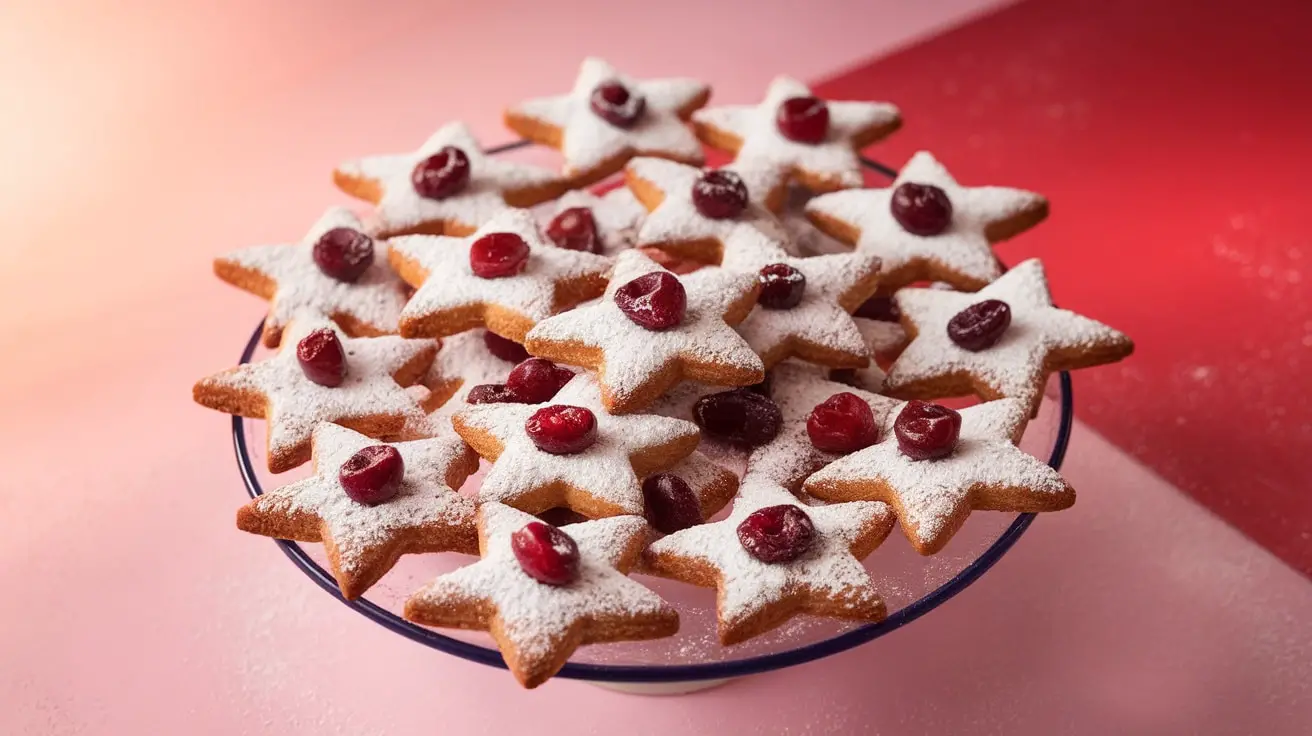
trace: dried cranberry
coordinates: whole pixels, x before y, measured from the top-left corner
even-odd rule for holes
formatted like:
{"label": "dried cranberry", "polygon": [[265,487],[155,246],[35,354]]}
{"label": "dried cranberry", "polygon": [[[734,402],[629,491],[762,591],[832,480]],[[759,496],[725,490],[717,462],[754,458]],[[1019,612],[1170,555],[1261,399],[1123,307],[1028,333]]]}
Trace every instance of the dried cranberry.
{"label": "dried cranberry", "polygon": [[523,345],[507,338],[502,337],[490,331],[484,331],[483,340],[486,348],[494,356],[504,361],[517,364],[530,357]]}
{"label": "dried cranberry", "polygon": [[900,312],[894,299],[888,296],[874,296],[867,300],[854,312],[854,316],[873,320],[889,322],[900,322]]}
{"label": "dried cranberry", "polygon": [[522,237],[514,233],[496,232],[481,236],[470,245],[469,258],[471,268],[476,275],[485,279],[491,279],[513,276],[523,271],[529,259],[529,247]]}
{"label": "dried cranberry", "polygon": [[303,372],[310,381],[326,387],[339,387],[344,380],[346,371],[345,352],[336,331],[329,328],[320,328],[310,333],[296,345],[296,355]]}
{"label": "dried cranberry", "polygon": [[952,204],[945,191],[937,186],[908,182],[900,185],[894,190],[890,205],[892,215],[907,232],[922,236],[931,236],[939,234],[946,230],[950,224],[953,210]]}
{"label": "dried cranberry", "polygon": [[374,261],[374,241],[367,235],[351,228],[340,227],[329,230],[321,235],[312,248],[312,256],[315,263],[323,273],[337,280],[350,283],[359,279]]}
{"label": "dried cranberry", "polygon": [[505,384],[481,384],[473,387],[466,395],[466,402],[470,404],[505,403],[520,403],[514,394],[509,390]]}
{"label": "dried cranberry", "polygon": [[759,271],[759,279],[761,286],[758,303],[765,308],[779,310],[789,309],[798,305],[802,300],[806,285],[806,278],[798,269],[787,264],[778,263],[765,266]]}
{"label": "dried cranberry", "polygon": [[636,278],[621,286],[614,294],[615,304],[631,321],[646,329],[659,331],[677,326],[681,323],[685,313],[687,300],[685,288],[676,276],[666,271],[655,271]]}
{"label": "dried cranberry", "polygon": [[678,476],[670,473],[661,473],[648,477],[643,481],[644,509],[645,516],[654,528],[667,535],[703,522],[698,498],[685,480]]}
{"label": "dried cranberry", "polygon": [[387,445],[376,445],[363,448],[350,457],[339,469],[339,481],[348,496],[359,503],[370,505],[381,503],[396,495],[404,475],[404,463],[401,455],[395,447]]}
{"label": "dried cranberry", "polygon": [[578,577],[580,560],[578,547],[575,541],[562,530],[541,521],[532,521],[511,535],[512,550],[522,570],[537,581],[554,586],[568,585]]}
{"label": "dried cranberry", "polygon": [[826,102],[817,98],[809,96],[789,98],[778,107],[776,114],[776,124],[780,132],[784,137],[796,142],[812,144],[823,142],[826,136],[829,124],[829,112]]}
{"label": "dried cranberry", "polygon": [[1002,300],[990,299],[972,305],[964,309],[951,318],[947,325],[947,333],[952,342],[965,349],[974,352],[981,351],[997,343],[1011,323],[1011,311],[1009,305]]}
{"label": "dried cranberry", "polygon": [[518,402],[533,404],[548,401],[575,376],[573,372],[543,358],[529,358],[512,369],[506,380],[505,387]]}
{"label": "dried cranberry", "polygon": [[812,445],[823,451],[838,453],[849,453],[869,446],[878,441],[878,427],[869,404],[858,396],[849,392],[842,392],[832,396],[816,406],[808,417],[806,428]]}
{"label": "dried cranberry", "polygon": [[723,170],[707,171],[693,184],[691,197],[694,205],[699,212],[706,217],[714,219],[731,219],[741,214],[748,204],[748,192],[745,184],[739,175],[731,171]]}
{"label": "dried cranberry", "polygon": [[470,163],[468,157],[461,149],[451,146],[447,146],[417,164],[411,173],[411,181],[416,191],[420,196],[431,199],[443,199],[459,192],[467,185],[470,177]]}
{"label": "dried cranberry", "polygon": [[596,222],[591,210],[586,207],[572,207],[564,210],[555,216],[548,225],[545,233],[551,241],[561,248],[584,252],[597,253],[601,252],[601,243]]}
{"label": "dried cranberry", "polygon": [[786,563],[797,559],[809,549],[814,541],[815,531],[812,521],[802,508],[789,504],[760,508],[744,518],[737,528],[737,533],[740,543],[751,556],[765,563]]}
{"label": "dried cranberry", "polygon": [[560,455],[581,453],[596,443],[597,431],[595,415],[588,408],[564,405],[552,405],[538,410],[530,416],[525,425],[526,432],[537,447],[545,452]]}
{"label": "dried cranberry", "polygon": [[617,127],[626,128],[633,126],[645,111],[645,98],[617,80],[607,80],[594,88],[590,96],[590,107],[598,116]]}
{"label": "dried cranberry", "polygon": [[708,434],[717,438],[738,444],[753,447],[765,444],[776,437],[782,425],[782,415],[778,406],[770,399],[749,389],[736,389],[702,396],[693,406],[694,421]]}
{"label": "dried cranberry", "polygon": [[912,399],[900,412],[894,421],[894,432],[901,452],[914,460],[926,460],[944,457],[951,454],[958,441],[962,417],[958,412],[940,405]]}

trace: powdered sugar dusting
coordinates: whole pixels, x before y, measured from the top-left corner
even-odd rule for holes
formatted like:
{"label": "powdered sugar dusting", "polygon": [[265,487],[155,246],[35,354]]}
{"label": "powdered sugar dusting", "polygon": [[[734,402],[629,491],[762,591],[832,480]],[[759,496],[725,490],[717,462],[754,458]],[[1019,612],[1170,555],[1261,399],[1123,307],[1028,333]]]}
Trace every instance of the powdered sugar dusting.
{"label": "powdered sugar dusting", "polygon": [[853,321],[861,335],[869,353],[872,357],[870,365],[852,372],[853,385],[866,390],[878,393],[883,391],[886,378],[886,373],[875,360],[875,356],[892,356],[900,352],[908,342],[905,331],[899,323],[857,317],[853,317]]}
{"label": "powdered sugar dusting", "polygon": [[576,190],[568,192],[554,202],[548,210],[549,215],[539,221],[544,230],[555,216],[566,210],[574,208],[588,208],[595,221],[603,255],[613,256],[623,250],[633,247],[639,229],[647,214],[646,210],[629,189],[620,187],[600,196],[588,191]]}
{"label": "powdered sugar dusting", "polygon": [[503,383],[516,364],[501,359],[487,349],[484,339],[484,330],[474,329],[441,339],[441,347],[423,382],[426,386],[433,387],[456,381],[460,382],[459,387],[443,406],[441,410],[457,410],[465,405],[466,396],[473,387],[482,384]]}

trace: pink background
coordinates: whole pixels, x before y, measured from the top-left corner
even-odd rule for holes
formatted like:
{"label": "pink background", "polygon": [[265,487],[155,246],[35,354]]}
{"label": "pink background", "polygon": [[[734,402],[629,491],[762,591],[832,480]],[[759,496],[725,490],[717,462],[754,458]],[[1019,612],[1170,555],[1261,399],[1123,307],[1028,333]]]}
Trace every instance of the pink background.
{"label": "pink background", "polygon": [[1306,579],[1081,423],[1064,472],[1082,494],[1076,510],[1041,519],[998,567],[951,604],[892,636],[837,657],[682,698],[641,699],[563,680],[523,693],[504,672],[447,658],[369,624],[310,585],[270,543],[236,533],[231,518],[243,496],[227,440],[227,419],[189,404],[189,386],[198,377],[230,364],[261,311],[259,303],[211,278],[208,259],[223,249],[296,237],[337,195],[326,173],[342,157],[414,147],[438,122],[463,117],[491,144],[511,138],[497,123],[503,102],[566,87],[581,56],[596,53],[637,74],[691,74],[711,79],[718,101],[752,101],[779,71],[816,81],[964,22],[991,6],[974,0],[831,2],[664,2],[660,18],[611,2],[573,3],[570,15],[538,3],[285,3],[235,2],[220,6],[137,2],[111,11],[95,3],[9,4],[0,10],[0,86],[11,100],[0,121],[0,219],[6,223],[0,278],[9,308],[1,318],[0,431],[7,460],[0,505],[0,733],[498,733],[524,727],[552,733],[825,732],[952,733],[1300,733],[1312,719],[1312,589]]}

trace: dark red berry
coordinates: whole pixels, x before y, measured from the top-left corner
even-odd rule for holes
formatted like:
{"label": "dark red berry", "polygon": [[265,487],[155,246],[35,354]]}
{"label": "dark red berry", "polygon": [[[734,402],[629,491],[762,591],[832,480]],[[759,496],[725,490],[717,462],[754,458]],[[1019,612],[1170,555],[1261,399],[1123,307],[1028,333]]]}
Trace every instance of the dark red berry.
{"label": "dark red berry", "polygon": [[550,585],[561,586],[573,582],[578,576],[580,560],[576,542],[562,530],[541,521],[532,521],[511,535],[512,550],[522,570],[537,581]]}
{"label": "dark red berry", "polygon": [[706,217],[714,219],[728,219],[736,217],[743,212],[748,203],[748,192],[745,184],[739,175],[731,171],[717,170],[705,172],[692,186],[692,200],[697,210]]}
{"label": "dark red berry", "polygon": [[686,481],[678,476],[670,473],[662,473],[650,476],[643,481],[642,487],[644,499],[644,514],[653,527],[662,533],[669,534],[699,524],[703,521],[697,497]]}
{"label": "dark red berry", "polygon": [[812,445],[823,451],[837,453],[849,453],[870,446],[878,440],[878,427],[869,404],[858,396],[849,392],[842,392],[832,396],[816,406],[808,417],[806,428]]}
{"label": "dark red berry", "polygon": [[538,410],[530,416],[525,425],[525,431],[537,447],[545,452],[558,455],[573,454],[585,451],[595,443],[597,436],[596,417],[588,408],[564,405],[552,405]]}
{"label": "dark red berry", "polygon": [[523,345],[507,338],[502,337],[490,331],[484,331],[483,338],[485,346],[492,355],[504,361],[517,364],[530,357]]}
{"label": "dark red berry", "polygon": [[479,384],[470,389],[466,396],[466,402],[470,404],[505,403],[521,403],[505,384]]}
{"label": "dark red berry", "polygon": [[914,460],[926,460],[944,457],[951,454],[958,441],[961,423],[961,415],[950,408],[924,401],[912,400],[901,410],[894,422],[894,432],[901,452]]}
{"label": "dark red berry", "polygon": [[778,263],[765,266],[759,271],[759,279],[761,286],[758,303],[765,308],[780,310],[789,309],[798,305],[803,297],[806,285],[806,278],[798,269],[787,264]]}
{"label": "dark red berry", "polygon": [[645,110],[645,98],[617,80],[607,80],[594,88],[590,96],[590,106],[594,113],[611,124],[621,128],[629,128],[635,124]]}
{"label": "dark red berry", "polygon": [[387,445],[376,445],[363,448],[350,457],[339,469],[339,481],[348,496],[359,503],[373,505],[386,501],[396,495],[404,475],[404,462],[400,453],[395,447]]}
{"label": "dark red berry", "polygon": [[313,260],[321,271],[332,278],[345,282],[353,282],[360,278],[373,262],[374,256],[373,240],[367,235],[351,228],[339,227],[326,231],[315,243],[312,250]]}
{"label": "dark red berry", "polygon": [[470,245],[469,258],[471,268],[476,275],[482,278],[489,279],[513,276],[523,271],[529,259],[529,247],[522,237],[514,233],[496,232],[481,236]]}
{"label": "dark red berry", "polygon": [[1011,323],[1011,311],[1008,304],[1000,300],[990,299],[972,305],[964,309],[951,318],[947,325],[947,333],[952,342],[969,351],[981,351],[997,343]]}
{"label": "dark red berry", "polygon": [[782,425],[782,415],[778,406],[770,399],[749,389],[736,389],[704,396],[695,403],[693,409],[694,420],[706,433],[719,439],[751,447],[763,445],[776,437]]}
{"label": "dark red berry", "polygon": [[443,199],[459,192],[467,185],[470,177],[470,163],[468,157],[461,149],[451,146],[447,146],[417,164],[411,173],[411,181],[416,191],[420,196],[431,199]]}
{"label": "dark red berry", "polygon": [[737,533],[740,543],[751,556],[765,563],[788,563],[800,557],[813,545],[815,530],[809,517],[803,509],[794,505],[786,504],[758,509],[743,519],[737,528]]}
{"label": "dark red berry", "polygon": [[893,298],[886,296],[874,296],[867,300],[854,312],[854,316],[873,320],[889,322],[900,322],[900,312]]}
{"label": "dark red berry", "polygon": [[829,126],[829,112],[826,102],[817,98],[809,96],[789,98],[778,107],[776,115],[776,123],[781,135],[793,141],[812,144],[824,142]]}
{"label": "dark red berry", "polygon": [[945,191],[937,186],[908,182],[900,185],[894,190],[890,205],[892,215],[905,230],[916,235],[931,236],[939,234],[946,230],[951,222],[953,209],[952,204]]}
{"label": "dark red berry", "polygon": [[666,271],[655,271],[636,278],[621,286],[615,293],[614,299],[617,306],[633,323],[650,330],[665,330],[681,324],[685,313],[687,300],[685,288],[676,276]]}
{"label": "dark red berry", "polygon": [[317,384],[328,387],[339,387],[344,379],[346,372],[345,352],[336,331],[329,328],[321,328],[310,333],[297,344],[296,351],[297,358],[304,373],[309,380]]}
{"label": "dark red berry", "polygon": [[573,372],[543,358],[529,358],[512,369],[506,380],[505,387],[518,402],[533,404],[548,401],[575,376]]}
{"label": "dark red berry", "polygon": [[586,207],[573,207],[562,211],[553,218],[546,228],[547,237],[559,247],[571,250],[594,253],[601,252],[601,243],[595,219],[591,210]]}

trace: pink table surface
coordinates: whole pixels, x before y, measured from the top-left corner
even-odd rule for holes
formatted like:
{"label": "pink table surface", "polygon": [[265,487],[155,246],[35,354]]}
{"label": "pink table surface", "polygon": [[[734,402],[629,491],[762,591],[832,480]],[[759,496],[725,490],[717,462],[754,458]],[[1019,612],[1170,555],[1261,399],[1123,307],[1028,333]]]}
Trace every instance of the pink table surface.
{"label": "pink table surface", "polygon": [[[208,258],[229,247],[294,237],[329,203],[338,201],[325,173],[342,156],[412,147],[439,121],[464,116],[493,143],[509,138],[495,123],[503,101],[563,86],[584,53],[598,53],[635,72],[700,73],[715,81],[718,99],[748,101],[780,70],[815,79],[968,17],[983,5],[965,0],[927,4],[883,0],[871,3],[718,3],[667,2],[659,19],[609,3],[580,4],[577,19],[526,4],[351,6],[230,4],[222,10],[143,3],[116,11],[12,5],[0,10],[0,84],[31,104],[0,119],[0,209],[9,230],[0,255],[0,284],[11,306],[1,318],[0,436],[8,460],[0,500],[0,733],[343,733],[755,733],[1301,733],[1312,719],[1312,588],[1305,579],[1080,424],[1064,471],[1082,495],[1076,510],[1041,519],[997,568],[951,604],[892,636],[840,656],[681,698],[641,699],[560,680],[526,694],[501,671],[444,657],[371,625],[309,584],[270,543],[236,533],[231,519],[243,496],[228,444],[226,419],[189,404],[194,379],[231,363],[261,305],[209,276]],[[478,61],[479,74],[449,73],[451,58]],[[725,32],[749,16],[756,31]]]}

